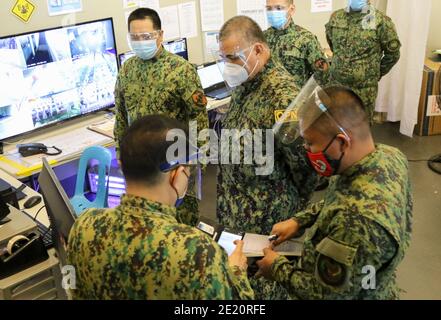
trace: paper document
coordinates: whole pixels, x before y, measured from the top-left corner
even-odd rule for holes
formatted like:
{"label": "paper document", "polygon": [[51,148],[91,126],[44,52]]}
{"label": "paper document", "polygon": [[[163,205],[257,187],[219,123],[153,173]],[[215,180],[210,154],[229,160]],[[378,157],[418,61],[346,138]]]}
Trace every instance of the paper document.
{"label": "paper document", "polygon": [[220,30],[224,22],[224,1],[216,0],[201,0],[200,3],[201,19],[202,31]]}
{"label": "paper document", "polygon": [[237,0],[237,15],[244,15],[249,17],[256,21],[262,29],[262,30],[266,30],[268,28],[268,24],[266,14],[266,0]]}
{"label": "paper document", "polygon": [[198,35],[197,19],[196,12],[196,5],[194,1],[190,2],[184,3],[178,5],[179,11],[180,30],[180,34],[181,38],[190,38],[197,37]]}
{"label": "paper document", "polygon": [[114,139],[115,118],[111,118],[113,119],[105,120],[102,122],[90,125],[88,128],[90,130],[99,133],[108,137]]}
{"label": "paper document", "polygon": [[311,11],[312,13],[331,12],[333,8],[333,1],[331,0],[311,0]]}
{"label": "paper document", "polygon": [[140,0],[139,3],[139,7],[143,7],[150,8],[158,12],[160,8],[159,0]]}
{"label": "paper document", "polygon": [[206,32],[205,35],[205,49],[206,59],[207,61],[211,61],[215,60],[215,56],[214,55],[219,49],[219,32],[215,31],[217,32]]}
{"label": "paper document", "polygon": [[159,14],[162,21],[162,28],[164,31],[164,41],[172,40],[180,38],[180,27],[179,20],[178,5],[174,5],[161,8]]}
{"label": "paper document", "polygon": [[[271,244],[268,240],[268,236],[247,233],[243,239],[244,243],[244,254],[248,257],[264,257],[263,251],[265,248],[270,247]],[[301,256],[303,249],[303,240],[291,240],[286,242],[285,242],[275,248],[275,251],[281,255],[288,256]]]}
{"label": "paper document", "polygon": [[437,116],[441,116],[441,96],[437,96],[433,95],[428,97],[427,116],[430,117]]}

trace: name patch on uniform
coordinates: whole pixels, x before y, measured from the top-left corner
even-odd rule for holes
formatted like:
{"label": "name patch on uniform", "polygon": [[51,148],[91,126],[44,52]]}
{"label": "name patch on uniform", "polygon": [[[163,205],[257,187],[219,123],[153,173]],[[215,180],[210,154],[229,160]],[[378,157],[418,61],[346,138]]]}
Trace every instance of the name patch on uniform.
{"label": "name patch on uniform", "polygon": [[[285,110],[276,110],[274,113],[276,122],[283,122],[283,123],[299,121],[298,120],[297,110],[292,110],[288,112]],[[285,114],[286,112],[286,116]]]}

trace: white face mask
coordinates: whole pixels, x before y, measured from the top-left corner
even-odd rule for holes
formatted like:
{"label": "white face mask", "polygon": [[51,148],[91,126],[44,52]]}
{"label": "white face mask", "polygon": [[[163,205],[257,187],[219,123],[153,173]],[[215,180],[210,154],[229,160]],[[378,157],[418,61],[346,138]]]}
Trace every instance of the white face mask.
{"label": "white face mask", "polygon": [[248,80],[249,76],[249,75],[245,67],[235,64],[228,62],[226,62],[224,67],[223,76],[228,85],[232,88],[239,86]]}
{"label": "white face mask", "polygon": [[[251,53],[251,51],[243,65],[243,66],[228,62],[225,62],[225,65],[223,73],[223,77],[224,79],[231,88],[234,88],[241,85],[247,81],[250,75],[246,69],[245,67],[247,64]],[[257,60],[256,64],[251,72],[252,74],[256,68],[259,62]]]}

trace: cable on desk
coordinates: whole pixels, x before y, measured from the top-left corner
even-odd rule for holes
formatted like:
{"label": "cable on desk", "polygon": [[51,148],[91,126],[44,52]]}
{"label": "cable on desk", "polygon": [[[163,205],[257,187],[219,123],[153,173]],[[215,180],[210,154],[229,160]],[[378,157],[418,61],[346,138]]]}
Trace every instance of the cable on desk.
{"label": "cable on desk", "polygon": [[45,154],[51,156],[56,156],[61,154],[62,152],[62,150],[54,146],[50,147],[47,148],[49,149],[54,149],[57,151],[53,153],[46,152]]}
{"label": "cable on desk", "polygon": [[33,219],[35,222],[39,214],[46,206],[45,205],[41,207],[37,212]]}

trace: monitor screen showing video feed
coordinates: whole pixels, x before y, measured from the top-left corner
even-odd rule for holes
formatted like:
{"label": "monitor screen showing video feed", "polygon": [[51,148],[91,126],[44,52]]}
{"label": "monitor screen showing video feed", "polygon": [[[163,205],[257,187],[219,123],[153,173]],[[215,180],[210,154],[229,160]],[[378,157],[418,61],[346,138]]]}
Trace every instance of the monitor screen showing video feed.
{"label": "monitor screen showing video feed", "polygon": [[164,42],[163,45],[165,49],[169,52],[173,53],[180,56],[186,60],[188,61],[188,55],[187,42],[186,38],[182,38],[182,39],[173,40],[173,41]]}
{"label": "monitor screen showing video feed", "polygon": [[27,133],[36,129],[114,106],[114,89],[118,71],[116,46],[112,18],[100,20],[71,26],[0,38],[0,141],[5,139]]}

